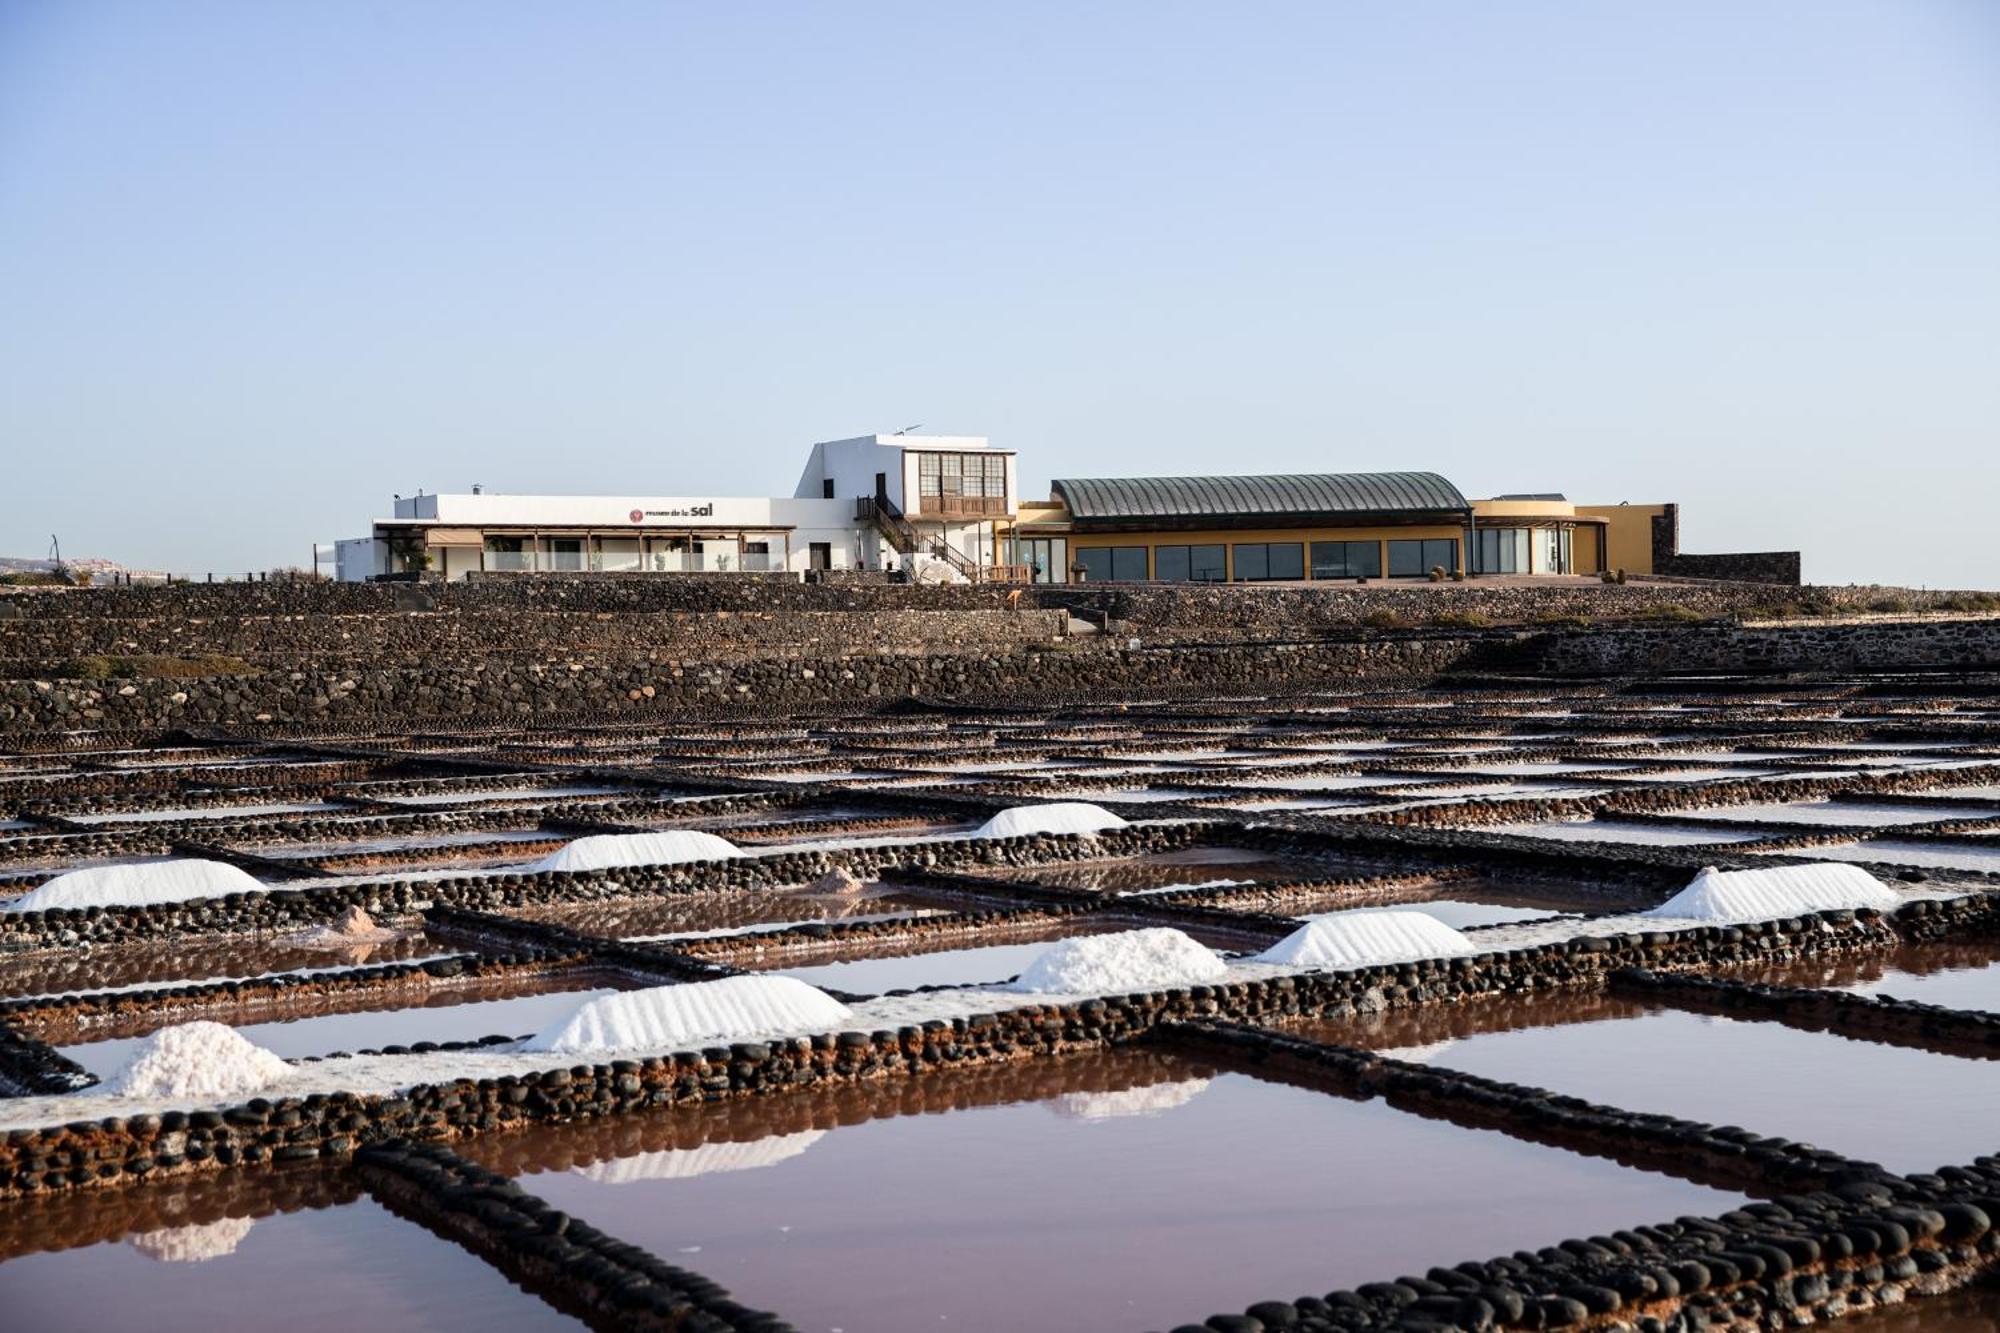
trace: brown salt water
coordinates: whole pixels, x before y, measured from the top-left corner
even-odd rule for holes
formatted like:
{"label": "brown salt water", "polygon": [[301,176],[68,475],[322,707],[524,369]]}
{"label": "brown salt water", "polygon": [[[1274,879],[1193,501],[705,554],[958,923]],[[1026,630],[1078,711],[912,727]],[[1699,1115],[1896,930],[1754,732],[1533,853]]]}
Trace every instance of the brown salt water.
{"label": "brown salt water", "polygon": [[[290,1059],[426,1042],[470,1041],[497,1035],[522,1037],[570,1014],[585,1001],[614,993],[619,988],[603,985],[599,977],[543,981],[534,993],[484,999],[479,991],[450,991],[403,999],[400,1006],[311,1013],[287,1019],[231,1024],[245,1039]],[[61,1053],[101,1079],[120,1071],[149,1031],[210,1014],[168,1015],[156,1022],[145,1021],[120,1026],[127,1035],[57,1045]]]}
{"label": "brown salt water", "polygon": [[679,895],[523,910],[512,914],[588,934],[623,939],[702,935],[894,914],[923,915],[938,911],[937,902],[871,885],[858,895],[811,894],[793,890],[757,890]]}
{"label": "brown salt water", "polygon": [[2000,1062],[1979,1061],[1796,1029],[1769,1022],[1747,1022],[1673,1010],[1655,1010],[1640,1015],[1553,1027],[1479,1033],[1463,1037],[1433,1062],[1444,1067],[1636,1110],[1746,1127],[1756,1133],[1802,1141],[1900,1171],[1928,1171],[2000,1149],[2000,1131],[1990,1111],[2000,1092]]}
{"label": "brown salt water", "polygon": [[419,930],[379,943],[324,946],[303,944],[294,937],[269,937],[105,946],[92,949],[43,950],[0,959],[0,998],[257,977],[282,972],[331,967],[374,965],[434,956],[455,951],[456,947]]}
{"label": "brown salt water", "polygon": [[1908,945],[1881,953],[1799,963],[1776,969],[1735,970],[1726,974],[1736,979],[1779,985],[1834,989],[1875,996],[1891,997],[1958,1009],[2000,1012],[2000,943],[1955,943]]}
{"label": "brown salt water", "polygon": [[464,1148],[558,1207],[723,1284],[738,1301],[810,1329],[897,1332],[1166,1328],[1268,1298],[1289,1298],[1683,1214],[1711,1214],[1739,1204],[1741,1196],[1334,1096],[1262,1082],[1147,1052],[1050,1062],[789,1097],[773,1107],[734,1106],[471,1141]]}
{"label": "brown salt water", "polygon": [[1326,878],[1339,872],[1334,862],[1276,854],[1248,848],[1210,846],[1107,860],[1069,862],[995,869],[969,868],[966,873],[991,878],[1107,892],[1130,892],[1226,881],[1294,881]]}
{"label": "brown salt water", "polygon": [[393,1214],[371,1199],[349,1195],[350,1201],[289,1211],[239,1212],[115,1235],[72,1239],[62,1232],[59,1210],[34,1202],[57,1215],[36,1239],[45,1248],[0,1262],[0,1325],[34,1333],[215,1333],[219,1330],[281,1328],[290,1333],[347,1333],[358,1328],[398,1333],[485,1333],[489,1330],[576,1329],[582,1327],[461,1248]]}

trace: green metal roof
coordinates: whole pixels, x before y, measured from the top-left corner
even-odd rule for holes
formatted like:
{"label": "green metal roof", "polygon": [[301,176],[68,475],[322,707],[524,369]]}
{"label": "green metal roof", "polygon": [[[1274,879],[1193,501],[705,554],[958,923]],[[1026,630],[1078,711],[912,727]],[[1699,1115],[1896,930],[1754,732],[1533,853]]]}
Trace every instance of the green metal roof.
{"label": "green metal roof", "polygon": [[1243,476],[1060,479],[1052,486],[1075,520],[1113,522],[1146,519],[1237,519],[1247,516],[1294,517],[1425,514],[1468,510],[1470,503],[1453,483],[1433,471]]}

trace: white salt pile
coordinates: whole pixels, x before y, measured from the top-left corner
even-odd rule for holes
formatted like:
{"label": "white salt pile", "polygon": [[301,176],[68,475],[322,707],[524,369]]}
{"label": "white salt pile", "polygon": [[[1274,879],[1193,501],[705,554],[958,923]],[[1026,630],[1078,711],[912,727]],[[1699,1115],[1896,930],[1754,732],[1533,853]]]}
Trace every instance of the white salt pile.
{"label": "white salt pile", "polygon": [[1471,955],[1477,950],[1467,937],[1428,914],[1411,911],[1360,910],[1312,917],[1304,926],[1254,958],[1258,962],[1315,968],[1351,968]]}
{"label": "white salt pile", "polygon": [[1189,1079],[1118,1090],[1067,1093],[1057,1096],[1048,1104],[1053,1113],[1068,1119],[1091,1121],[1133,1117],[1152,1117],[1184,1105],[1207,1088],[1211,1080],[1205,1076]]}
{"label": "white salt pile", "polygon": [[145,1257],[164,1263],[201,1263],[233,1254],[254,1226],[255,1219],[247,1217],[221,1218],[212,1222],[159,1229],[126,1238],[129,1247]]}
{"label": "white salt pile", "polygon": [[525,867],[532,871],[580,871],[644,865],[659,865],[742,857],[744,853],[725,839],[707,832],[676,830],[657,833],[594,835],[577,839]]}
{"label": "white salt pile", "polygon": [[1059,942],[1033,960],[1006,989],[1034,994],[1113,994],[1155,988],[1212,982],[1227,976],[1227,966],[1220,957],[1178,929],[1152,928],[1109,934],[1079,937]]}
{"label": "white salt pile", "polygon": [[853,897],[863,893],[866,886],[864,882],[845,867],[838,867],[797,891],[803,896],[826,897]]}
{"label": "white salt pile", "polygon": [[1000,838],[1047,834],[1091,835],[1102,831],[1127,827],[1127,821],[1097,805],[1084,802],[1057,802],[1046,804],[1012,807],[994,816],[976,830],[972,837]]}
{"label": "white salt pile", "polygon": [[102,1089],[107,1095],[139,1097],[222,1097],[257,1091],[290,1074],[293,1068],[275,1054],[248,1041],[233,1029],[219,1023],[200,1021],[164,1028],[141,1042],[126,1065],[104,1082]]}
{"label": "white salt pile", "polygon": [[588,1001],[567,1018],[555,1023],[529,1039],[524,1050],[560,1053],[585,1053],[674,1048],[776,1035],[821,1033],[851,1018],[851,1010],[818,989],[791,977],[753,975],[624,992]]}
{"label": "white salt pile", "polygon": [[1893,910],[1903,899],[1861,867],[1843,862],[1727,871],[1706,867],[1683,890],[1644,916],[1727,923],[1742,923],[1781,918],[1817,911],[1863,908]]}
{"label": "white salt pile", "polygon": [[707,1143],[691,1147],[643,1152],[571,1168],[572,1173],[600,1184],[622,1184],[649,1181],[689,1179],[702,1176],[766,1168],[799,1155],[827,1134],[825,1130],[811,1129],[744,1142]]}
{"label": "white salt pile", "polygon": [[230,893],[266,891],[268,887],[234,865],[202,859],[179,859],[83,868],[56,876],[33,890],[3,905],[6,911],[19,912],[104,906],[133,906],[221,897]]}

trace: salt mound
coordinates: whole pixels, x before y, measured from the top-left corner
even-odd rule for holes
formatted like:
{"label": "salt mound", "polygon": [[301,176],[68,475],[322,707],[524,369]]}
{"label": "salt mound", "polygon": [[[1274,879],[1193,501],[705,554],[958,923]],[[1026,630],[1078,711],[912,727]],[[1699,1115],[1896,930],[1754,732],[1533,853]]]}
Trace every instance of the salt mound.
{"label": "salt mound", "polygon": [[1680,892],[1643,916],[1730,923],[1755,922],[1826,910],[1865,908],[1892,910],[1903,900],[1860,866],[1834,862],[1730,871],[1706,867]]}
{"label": "salt mound", "polygon": [[1110,1091],[1078,1092],[1059,1095],[1048,1104],[1054,1113],[1065,1118],[1089,1121],[1131,1117],[1153,1117],[1185,1104],[1207,1088],[1211,1080],[1205,1076],[1190,1079]]}
{"label": "salt mound", "polygon": [[1083,802],[1057,802],[1045,804],[1012,807],[994,816],[976,830],[972,836],[983,838],[1000,838],[1047,834],[1091,835],[1102,831],[1127,827],[1127,821],[1095,804]]}
{"label": "salt mound", "polygon": [[829,897],[853,897],[863,893],[866,886],[864,882],[845,867],[838,867],[797,891],[804,896]]}
{"label": "salt mound", "polygon": [[357,905],[351,905],[331,923],[305,931],[296,939],[298,944],[308,947],[345,948],[352,946],[390,942],[401,937],[401,932],[379,926],[367,912]]}
{"label": "salt mound", "polygon": [[1214,981],[1227,975],[1227,967],[1220,957],[1178,929],[1152,928],[1101,935],[1085,936],[1061,941],[1034,959],[1006,989],[1028,993],[1083,994],[1117,993]]}
{"label": "salt mound", "polygon": [[106,906],[144,905],[220,897],[232,893],[265,891],[268,887],[234,865],[204,859],[177,859],[130,864],[89,867],[58,875],[33,890],[3,905],[5,910],[15,912]]}
{"label": "salt mound", "polygon": [[663,1180],[675,1180],[769,1167],[799,1155],[827,1133],[823,1129],[811,1129],[744,1142],[706,1143],[696,1147],[650,1151],[571,1168],[572,1173],[597,1183],[618,1184]]}
{"label": "salt mound", "polygon": [[1304,926],[1254,958],[1256,962],[1315,968],[1350,968],[1470,955],[1477,949],[1464,935],[1429,915],[1412,911],[1363,910],[1314,916]]}
{"label": "salt mound", "polygon": [[659,865],[742,857],[744,853],[725,839],[707,832],[676,830],[656,833],[596,835],[579,838],[525,867],[532,871],[579,871],[643,865]]}
{"label": "salt mound", "polygon": [[171,1263],[201,1263],[233,1254],[254,1226],[255,1219],[247,1217],[227,1217],[207,1223],[169,1227],[129,1237],[126,1242],[131,1249],[155,1261]]}
{"label": "salt mound", "polygon": [[103,1084],[103,1092],[113,1096],[148,1097],[222,1097],[257,1091],[293,1072],[290,1065],[273,1053],[248,1041],[232,1028],[214,1022],[198,1021],[162,1029],[141,1042],[126,1065]]}
{"label": "salt mound", "polygon": [[522,1049],[530,1051],[580,1053],[693,1046],[709,1042],[741,1040],[758,1036],[823,1032],[848,1020],[852,1011],[818,989],[796,979],[780,976],[750,975],[624,992],[588,1001],[570,1015],[531,1037]]}

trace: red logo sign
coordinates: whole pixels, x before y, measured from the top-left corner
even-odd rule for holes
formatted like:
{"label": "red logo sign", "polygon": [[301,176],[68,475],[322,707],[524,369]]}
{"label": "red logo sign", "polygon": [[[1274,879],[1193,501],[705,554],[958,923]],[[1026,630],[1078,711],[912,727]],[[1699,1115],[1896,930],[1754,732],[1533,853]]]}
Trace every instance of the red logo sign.
{"label": "red logo sign", "polygon": [[635,509],[629,512],[629,520],[635,524],[643,522],[645,514],[642,510]]}

